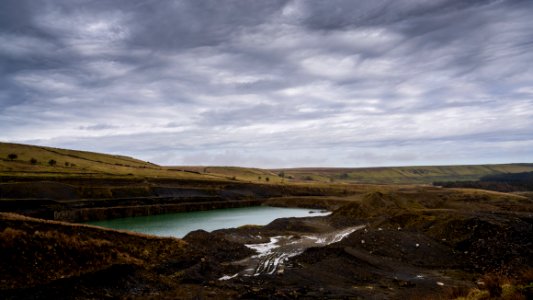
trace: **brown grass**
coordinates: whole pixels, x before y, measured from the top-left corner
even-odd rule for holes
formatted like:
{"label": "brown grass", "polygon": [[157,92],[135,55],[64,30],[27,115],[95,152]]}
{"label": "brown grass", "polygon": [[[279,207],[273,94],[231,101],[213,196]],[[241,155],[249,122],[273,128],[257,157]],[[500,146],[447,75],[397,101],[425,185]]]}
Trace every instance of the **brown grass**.
{"label": "brown grass", "polygon": [[117,264],[130,264],[147,267],[156,262],[163,262],[167,260],[185,255],[186,243],[178,239],[170,238],[164,238],[107,229],[86,225],[82,225],[35,219],[12,214],[0,213],[0,270],[0,288],[18,288],[32,286],[45,283],[62,278],[70,277],[92,272]]}
{"label": "brown grass", "polygon": [[476,300],[493,299],[516,300],[523,300],[530,299],[533,295],[533,268],[530,267],[525,269],[514,277],[510,277],[495,273],[490,273],[483,275],[477,282],[479,287],[465,291],[463,295],[454,298],[462,300]]}

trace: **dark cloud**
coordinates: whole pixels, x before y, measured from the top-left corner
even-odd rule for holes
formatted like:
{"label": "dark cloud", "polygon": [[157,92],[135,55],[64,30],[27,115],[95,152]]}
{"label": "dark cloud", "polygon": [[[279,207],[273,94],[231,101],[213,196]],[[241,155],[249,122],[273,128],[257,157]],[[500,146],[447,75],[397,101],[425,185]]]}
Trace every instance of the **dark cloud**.
{"label": "dark cloud", "polygon": [[253,1],[231,0],[222,2],[215,0],[205,1],[151,1],[139,5],[140,9],[135,12],[135,22],[132,22],[132,35],[129,41],[133,46],[149,47],[155,51],[207,46],[215,46],[224,43],[244,28],[257,25],[269,20],[287,1],[283,0],[267,1]]}
{"label": "dark cloud", "polygon": [[532,1],[480,1],[426,0],[326,1],[278,0],[274,1],[212,0],[164,1],[4,0],[0,4],[0,117],[2,140],[126,154],[165,164],[210,164],[264,166],[346,166],[467,163],[531,161],[530,149],[533,145],[533,64]]}

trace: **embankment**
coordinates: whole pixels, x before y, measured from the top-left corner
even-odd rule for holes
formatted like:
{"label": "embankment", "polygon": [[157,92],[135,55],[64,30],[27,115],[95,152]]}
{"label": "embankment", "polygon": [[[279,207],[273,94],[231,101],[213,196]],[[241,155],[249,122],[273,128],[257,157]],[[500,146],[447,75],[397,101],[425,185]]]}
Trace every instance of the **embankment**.
{"label": "embankment", "polygon": [[118,218],[154,215],[177,212],[185,212],[209,210],[228,208],[236,208],[250,206],[257,206],[262,204],[264,200],[227,200],[229,201],[207,202],[191,202],[174,204],[141,205],[102,207],[75,209],[70,209],[54,211],[54,220],[63,220],[77,222],[82,222],[96,220],[104,220]]}
{"label": "embankment", "polygon": [[[74,177],[56,178],[11,178],[3,177],[0,186],[0,211],[17,213],[28,216],[52,220],[59,220],[77,222],[178,212],[182,212],[261,205],[267,203],[276,206],[300,206],[304,203],[306,207],[329,208],[338,206],[340,200],[312,200],[322,196],[337,197],[361,193],[357,188],[342,186],[326,186],[273,184],[262,184],[234,181],[157,179],[113,177],[107,178]],[[309,199],[303,202],[298,199]]]}

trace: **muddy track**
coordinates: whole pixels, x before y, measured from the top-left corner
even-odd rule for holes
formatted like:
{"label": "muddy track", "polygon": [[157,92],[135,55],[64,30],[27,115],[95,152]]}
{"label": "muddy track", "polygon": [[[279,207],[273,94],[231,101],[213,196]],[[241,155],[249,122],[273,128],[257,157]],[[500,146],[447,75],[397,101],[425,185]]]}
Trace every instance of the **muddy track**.
{"label": "muddy track", "polygon": [[271,237],[269,243],[253,244],[246,244],[247,247],[258,252],[257,254],[233,263],[244,267],[244,270],[231,276],[226,275],[219,279],[226,280],[240,276],[257,276],[265,274],[283,273],[285,268],[289,266],[285,265],[289,259],[302,253],[307,249],[313,247],[321,247],[335,243],[340,241],[355,231],[363,229],[366,225],[359,225],[327,233],[314,234],[310,234],[298,237],[292,235],[286,236],[279,236]]}

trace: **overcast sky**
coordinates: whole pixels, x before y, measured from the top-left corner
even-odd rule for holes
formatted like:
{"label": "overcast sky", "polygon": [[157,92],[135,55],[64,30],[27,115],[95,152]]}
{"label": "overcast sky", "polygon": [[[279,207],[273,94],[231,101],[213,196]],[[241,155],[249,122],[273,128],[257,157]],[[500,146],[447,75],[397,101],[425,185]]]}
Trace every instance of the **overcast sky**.
{"label": "overcast sky", "polygon": [[533,1],[375,0],[256,1],[246,0],[176,1],[152,0],[95,1],[83,0],[0,0],[0,140],[128,155],[164,165],[230,165],[267,167],[334,166],[339,167],[533,162]]}

